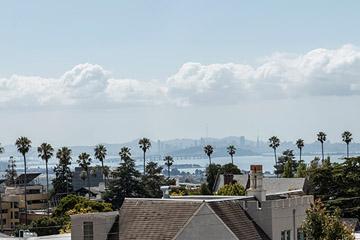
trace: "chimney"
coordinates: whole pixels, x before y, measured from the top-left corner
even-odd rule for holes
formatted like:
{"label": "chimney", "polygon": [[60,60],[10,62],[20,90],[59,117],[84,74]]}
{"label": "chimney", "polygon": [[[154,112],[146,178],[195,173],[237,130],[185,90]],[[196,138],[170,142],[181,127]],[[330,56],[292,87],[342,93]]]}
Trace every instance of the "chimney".
{"label": "chimney", "polygon": [[163,193],[163,195],[162,199],[169,199],[170,197],[169,191],[170,187],[168,186],[161,186],[160,188]]}
{"label": "chimney", "polygon": [[266,191],[267,190],[263,189],[263,178],[262,165],[251,165],[250,168],[250,187],[247,191],[247,195],[256,197],[258,201],[262,201],[260,202],[266,201]]}

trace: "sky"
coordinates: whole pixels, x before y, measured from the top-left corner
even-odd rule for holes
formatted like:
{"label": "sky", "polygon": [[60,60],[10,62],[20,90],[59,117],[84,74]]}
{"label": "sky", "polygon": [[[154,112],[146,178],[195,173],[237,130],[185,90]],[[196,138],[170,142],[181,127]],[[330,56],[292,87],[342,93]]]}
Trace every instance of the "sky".
{"label": "sky", "polygon": [[284,140],[295,140],[300,137],[313,142],[317,131],[325,131],[331,141],[340,141],[340,133],[345,130],[353,132],[355,142],[360,140],[359,110],[360,96],[360,27],[359,1],[301,1],[296,3],[287,1],[161,1],[20,1],[3,1],[0,12],[0,142],[4,145],[14,143],[17,137],[24,135],[32,139],[35,145],[45,141],[52,143],[56,146],[69,145],[92,145],[98,143],[120,143],[144,136],[154,139],[217,137],[243,135],[254,140],[258,136],[264,140],[275,134]]}

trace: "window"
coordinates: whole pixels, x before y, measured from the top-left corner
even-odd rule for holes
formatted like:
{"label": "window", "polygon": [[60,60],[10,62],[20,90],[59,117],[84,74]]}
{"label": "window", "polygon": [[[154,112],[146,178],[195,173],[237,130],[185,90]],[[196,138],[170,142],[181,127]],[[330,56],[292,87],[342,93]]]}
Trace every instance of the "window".
{"label": "window", "polygon": [[302,229],[300,228],[298,228],[297,231],[297,240],[305,240],[305,238],[306,240],[305,235]]}
{"label": "window", "polygon": [[291,240],[291,231],[289,230],[283,230],[285,231],[281,231],[281,240]]}
{"label": "window", "polygon": [[19,219],[19,212],[14,212],[14,217],[15,219]]}
{"label": "window", "polygon": [[93,237],[93,222],[83,222],[83,234],[84,238],[82,239],[87,240],[91,240],[95,239]]}

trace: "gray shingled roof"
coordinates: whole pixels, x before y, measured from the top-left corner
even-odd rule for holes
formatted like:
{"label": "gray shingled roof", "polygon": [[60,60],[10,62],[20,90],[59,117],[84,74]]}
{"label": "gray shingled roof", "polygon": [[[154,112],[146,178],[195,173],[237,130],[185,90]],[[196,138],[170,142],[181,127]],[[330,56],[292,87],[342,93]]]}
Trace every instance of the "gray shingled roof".
{"label": "gray shingled roof", "polygon": [[163,240],[172,239],[183,227],[189,219],[199,207],[202,202],[200,201],[177,201],[149,199],[125,199],[125,200],[120,210],[120,215],[119,222],[120,226],[119,233],[119,238],[128,240],[133,239]]}
{"label": "gray shingled roof", "polygon": [[135,239],[162,240],[173,239],[183,230],[187,223],[195,216],[197,211],[203,204],[207,204],[222,221],[234,234],[238,239],[247,240],[270,240],[263,231],[250,217],[242,208],[240,204],[240,200],[209,200],[209,202],[196,200],[172,200],[150,199],[126,199],[120,210],[119,233],[119,239]]}
{"label": "gray shingled roof", "polygon": [[265,177],[267,178],[263,178],[263,187],[266,191],[267,194],[271,194],[276,193],[289,191],[294,190],[303,190],[305,183],[305,178],[277,178]]}
{"label": "gray shingled roof", "polygon": [[239,239],[256,240],[271,240],[265,233],[250,217],[241,206],[239,200],[227,200],[225,201],[214,201],[207,203],[221,219]]}

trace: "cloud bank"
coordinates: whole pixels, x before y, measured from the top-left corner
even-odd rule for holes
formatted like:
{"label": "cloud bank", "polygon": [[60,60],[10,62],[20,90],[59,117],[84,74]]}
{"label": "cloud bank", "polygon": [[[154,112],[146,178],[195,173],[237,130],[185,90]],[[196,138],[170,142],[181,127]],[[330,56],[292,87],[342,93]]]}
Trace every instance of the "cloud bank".
{"label": "cloud bank", "polygon": [[177,72],[166,79],[142,81],[134,79],[116,78],[108,71],[99,65],[86,63],[78,65],[58,78],[47,78],[36,76],[26,76],[14,75],[8,78],[0,78],[0,107],[27,106],[101,106],[134,105],[173,104],[183,106],[202,104],[236,104],[250,100],[294,98],[312,96],[339,96],[360,95],[360,49],[352,45],[346,45],[336,49],[316,49],[302,55],[294,55],[278,53],[266,58],[257,66],[236,63],[216,64],[184,63]]}

